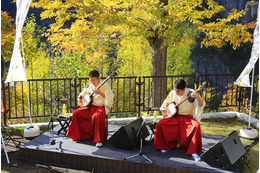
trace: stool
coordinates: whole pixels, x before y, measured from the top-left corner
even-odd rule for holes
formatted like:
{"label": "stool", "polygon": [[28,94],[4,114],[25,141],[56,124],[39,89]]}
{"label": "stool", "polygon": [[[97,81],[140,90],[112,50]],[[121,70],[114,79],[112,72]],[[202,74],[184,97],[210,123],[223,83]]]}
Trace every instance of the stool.
{"label": "stool", "polygon": [[67,131],[67,130],[70,125],[70,124],[72,117],[72,113],[68,114],[70,115],[69,119],[68,117],[58,115],[56,118],[57,121],[58,119],[58,121],[61,126],[61,128],[59,129],[57,134],[59,135],[61,131],[65,132],[65,136]]}
{"label": "stool", "polygon": [[5,147],[10,143],[8,142],[12,141],[16,148],[19,148],[21,144],[21,142],[15,140],[7,130],[7,126],[5,126],[1,125],[1,133],[3,136],[4,134],[3,139],[5,142],[6,143],[2,146],[1,151],[5,145]]}

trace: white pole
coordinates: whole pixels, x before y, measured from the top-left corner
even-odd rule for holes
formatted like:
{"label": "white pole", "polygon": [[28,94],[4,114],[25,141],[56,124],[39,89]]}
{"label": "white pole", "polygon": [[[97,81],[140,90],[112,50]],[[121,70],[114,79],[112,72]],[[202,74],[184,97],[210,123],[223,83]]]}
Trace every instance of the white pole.
{"label": "white pole", "polygon": [[252,76],[251,89],[250,103],[249,119],[248,123],[249,121],[248,125],[248,129],[250,129],[250,125],[251,119],[250,121],[251,116],[252,104],[253,90],[254,78],[254,71],[255,67],[253,67]]}
{"label": "white pole", "polygon": [[[26,82],[26,85],[27,96],[28,104],[29,114],[30,120],[30,125],[32,126],[31,111],[30,102],[28,89],[27,78],[25,82]],[[24,51],[22,39],[22,35],[21,37],[21,43],[22,47],[23,59],[24,65],[25,75],[26,77],[26,68],[25,64]]]}

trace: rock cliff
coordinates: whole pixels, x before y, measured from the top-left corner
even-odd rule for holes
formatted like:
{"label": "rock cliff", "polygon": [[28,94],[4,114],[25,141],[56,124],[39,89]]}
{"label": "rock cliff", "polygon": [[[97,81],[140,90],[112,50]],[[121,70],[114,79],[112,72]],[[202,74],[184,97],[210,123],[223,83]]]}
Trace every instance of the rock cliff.
{"label": "rock cliff", "polygon": [[[247,43],[242,47],[234,51],[230,45],[226,46],[221,49],[209,48],[205,48],[201,49],[199,43],[198,43],[192,53],[191,58],[193,62],[193,66],[191,67],[195,69],[195,74],[219,74],[232,73],[236,73],[240,74],[249,61],[251,54],[252,43]],[[247,0],[215,0],[216,2],[225,7],[228,11],[223,11],[219,14],[223,17],[227,17],[233,8],[239,11],[244,10],[246,14],[237,21],[231,21],[234,23],[238,22],[243,23],[255,22],[257,19],[257,13],[259,2],[253,3]],[[259,73],[259,63],[256,63],[256,70],[255,74],[258,75]]]}

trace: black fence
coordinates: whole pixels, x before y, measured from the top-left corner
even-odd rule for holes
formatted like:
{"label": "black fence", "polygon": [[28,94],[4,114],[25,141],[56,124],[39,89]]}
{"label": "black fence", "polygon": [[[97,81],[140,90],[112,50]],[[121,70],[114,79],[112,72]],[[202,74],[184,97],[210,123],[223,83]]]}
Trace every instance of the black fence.
{"label": "black fence", "polygon": [[[146,107],[151,106],[151,97],[153,97],[151,93],[151,79],[156,78],[159,80],[165,78],[167,79],[167,94],[175,87],[173,87],[175,80],[181,78],[185,80],[188,87],[197,89],[203,82],[207,82],[207,88],[201,94],[206,102],[206,108],[209,108],[214,111],[220,107],[237,107],[238,112],[241,107],[248,109],[250,105],[250,94],[251,88],[246,88],[238,87],[233,84],[239,75],[237,74],[224,74],[220,75],[191,75],[169,76],[165,76],[123,77],[117,77],[108,81],[114,94],[114,102],[111,113],[133,113],[139,116],[142,111],[146,111]],[[78,107],[77,100],[78,95],[86,84],[89,82],[89,78],[60,78],[58,79],[32,79],[27,81],[28,89],[28,96],[26,89],[26,83],[22,82],[4,83],[2,80],[2,99],[5,110],[3,114],[3,121],[6,126],[7,124],[7,120],[29,118],[28,97],[30,101],[31,115],[32,118],[43,117],[49,117],[51,114],[56,104],[56,98],[69,99],[66,103],[68,112],[73,112]],[[252,104],[258,113],[258,106],[259,78],[254,78],[254,94]],[[60,114],[63,102],[58,102],[54,115]],[[161,103],[162,103],[165,98],[159,98]]]}

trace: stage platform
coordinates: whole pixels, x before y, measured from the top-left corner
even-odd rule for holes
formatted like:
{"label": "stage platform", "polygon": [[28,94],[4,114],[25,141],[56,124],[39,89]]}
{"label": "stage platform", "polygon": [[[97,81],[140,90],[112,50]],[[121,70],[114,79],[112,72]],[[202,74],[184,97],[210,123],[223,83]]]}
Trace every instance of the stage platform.
{"label": "stage platform", "polygon": [[[104,170],[108,172],[119,173],[145,173],[143,172],[152,173],[180,173],[187,172],[191,173],[200,172],[212,172],[217,173],[228,172],[240,172],[239,167],[240,166],[234,165],[227,170],[218,169],[210,166],[205,161],[196,162],[189,156],[183,154],[179,148],[163,153],[153,150],[153,143],[146,142],[150,139],[150,135],[147,138],[142,150],[146,152],[145,156],[146,156],[152,160],[155,164],[151,164],[148,160],[141,156],[134,157],[124,160],[124,158],[139,153],[140,148],[138,144],[133,150],[126,150],[115,148],[107,141],[102,148],[96,148],[94,144],[90,140],[77,142],[73,141],[62,132],[58,136],[57,133],[61,126],[56,126],[53,131],[54,137],[56,144],[52,145],[49,144],[52,137],[52,130],[49,131],[43,134],[20,147],[20,155],[21,159],[37,160],[53,164],[62,165],[69,168],[88,169],[88,170],[94,168],[98,170]],[[215,144],[222,140],[225,137],[221,136],[202,135],[203,151],[205,152]],[[113,125],[109,124],[108,133],[108,140],[121,126],[119,125]]]}

